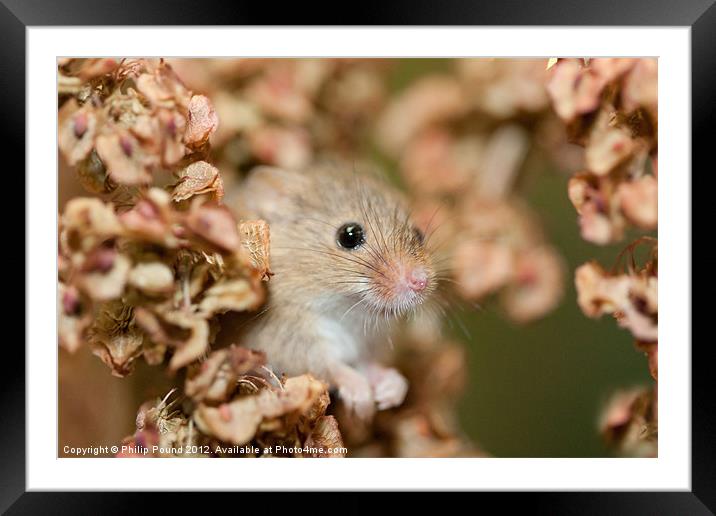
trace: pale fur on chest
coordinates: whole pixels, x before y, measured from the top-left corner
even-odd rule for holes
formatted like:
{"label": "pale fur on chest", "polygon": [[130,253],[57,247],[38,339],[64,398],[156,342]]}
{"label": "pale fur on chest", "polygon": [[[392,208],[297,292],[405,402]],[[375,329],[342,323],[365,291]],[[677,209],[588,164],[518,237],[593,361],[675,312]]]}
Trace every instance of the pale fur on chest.
{"label": "pale fur on chest", "polygon": [[375,324],[374,315],[357,306],[344,316],[352,305],[351,300],[330,297],[316,300],[308,304],[297,304],[281,302],[269,307],[266,316],[250,331],[246,342],[247,346],[266,352],[269,363],[278,374],[296,375],[310,372],[319,378],[328,379],[330,365],[337,362],[353,365],[357,365],[370,359],[374,347],[387,337],[383,325]]}

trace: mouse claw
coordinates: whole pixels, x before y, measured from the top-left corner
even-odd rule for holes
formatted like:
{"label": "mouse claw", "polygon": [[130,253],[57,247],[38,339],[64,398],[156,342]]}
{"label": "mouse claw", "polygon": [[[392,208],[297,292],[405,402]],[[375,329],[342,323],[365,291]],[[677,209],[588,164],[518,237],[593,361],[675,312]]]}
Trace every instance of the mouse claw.
{"label": "mouse claw", "polygon": [[359,382],[340,386],[338,390],[338,394],[343,401],[350,412],[363,421],[368,421],[372,419],[375,411],[375,402],[372,395],[370,386],[366,380],[365,383]]}
{"label": "mouse claw", "polygon": [[338,388],[338,395],[343,402],[350,413],[363,421],[370,421],[373,417],[376,408],[371,385],[366,377],[354,369],[344,365],[334,368],[333,376]]}
{"label": "mouse claw", "polygon": [[373,394],[378,410],[384,410],[401,405],[405,399],[408,389],[408,380],[394,368],[385,368],[374,366],[370,376],[373,389]]}

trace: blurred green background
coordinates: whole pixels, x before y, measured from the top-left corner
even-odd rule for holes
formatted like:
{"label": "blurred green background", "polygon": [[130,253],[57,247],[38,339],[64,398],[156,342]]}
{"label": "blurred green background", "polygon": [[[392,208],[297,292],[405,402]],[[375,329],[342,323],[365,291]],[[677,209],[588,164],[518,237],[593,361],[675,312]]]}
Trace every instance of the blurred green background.
{"label": "blurred green background", "polygon": [[[609,318],[595,320],[585,317],[577,305],[573,276],[576,267],[593,259],[610,268],[632,235],[628,235],[624,242],[611,246],[597,246],[584,241],[580,236],[576,213],[567,196],[568,173],[547,167],[520,179],[520,191],[541,220],[548,240],[560,251],[567,264],[566,291],[560,306],[542,320],[522,326],[515,325],[502,315],[496,303],[485,302],[480,311],[465,311],[461,318],[469,336],[455,330],[455,337],[466,342],[469,363],[468,386],[460,404],[460,415],[464,431],[491,455],[502,457],[595,457],[610,455],[597,430],[598,417],[607,397],[617,389],[651,382],[645,358],[634,346],[632,334],[619,328],[615,321]],[[425,73],[447,70],[453,65],[449,59],[407,59],[396,66],[391,77],[391,90],[400,90]]]}

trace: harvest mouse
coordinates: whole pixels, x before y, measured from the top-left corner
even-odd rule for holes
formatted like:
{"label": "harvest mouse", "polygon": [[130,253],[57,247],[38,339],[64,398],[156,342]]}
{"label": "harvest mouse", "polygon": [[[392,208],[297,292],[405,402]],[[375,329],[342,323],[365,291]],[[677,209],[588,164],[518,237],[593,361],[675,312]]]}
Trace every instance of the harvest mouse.
{"label": "harvest mouse", "polygon": [[399,193],[372,176],[362,177],[353,173],[322,169],[309,172],[295,172],[260,166],[250,174],[238,197],[236,207],[241,219],[259,218],[269,222],[271,268],[274,274],[268,284],[269,300],[265,312],[249,330],[244,342],[246,346],[264,351],[275,372],[291,375],[310,373],[334,386],[349,409],[361,419],[370,419],[375,411],[401,405],[408,390],[407,380],[396,370],[379,365],[377,355],[387,346],[390,321],[415,309],[435,290],[435,270],[422,232],[411,223],[405,202]]}

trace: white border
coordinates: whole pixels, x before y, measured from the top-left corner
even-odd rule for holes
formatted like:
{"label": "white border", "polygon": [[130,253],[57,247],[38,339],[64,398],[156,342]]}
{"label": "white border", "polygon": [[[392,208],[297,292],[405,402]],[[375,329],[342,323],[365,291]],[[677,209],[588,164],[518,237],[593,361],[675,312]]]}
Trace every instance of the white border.
{"label": "white border", "polygon": [[[27,486],[28,490],[131,489],[427,489],[625,490],[690,489],[690,397],[690,170],[690,28],[233,28],[60,28],[32,27],[27,30],[27,284]],[[57,185],[56,100],[56,56],[74,55],[195,56],[326,56],[327,51],[332,56],[659,56],[660,228],[660,342],[660,438],[658,459],[396,459],[307,460],[275,459],[252,461],[249,470],[236,460],[166,459],[57,459],[57,398],[55,301]]]}

